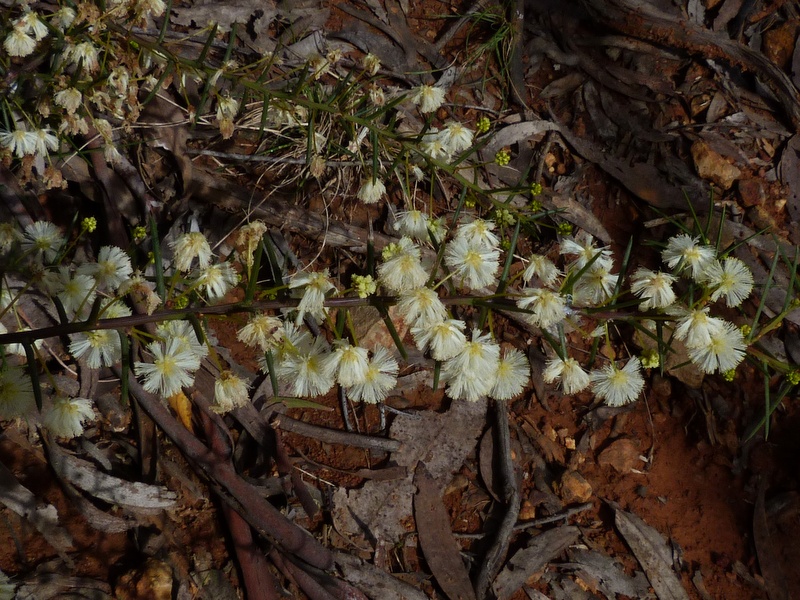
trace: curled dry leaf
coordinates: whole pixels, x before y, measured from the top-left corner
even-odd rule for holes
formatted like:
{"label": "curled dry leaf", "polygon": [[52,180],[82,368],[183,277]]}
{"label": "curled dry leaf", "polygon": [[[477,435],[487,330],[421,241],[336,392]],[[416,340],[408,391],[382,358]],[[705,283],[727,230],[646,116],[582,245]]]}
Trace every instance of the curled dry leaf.
{"label": "curled dry leaf", "polygon": [[445,487],[473,448],[485,422],[487,403],[485,399],[477,402],[455,402],[449,411],[439,414],[427,411],[408,415],[397,415],[391,426],[390,437],[401,443],[400,450],[391,454],[397,466],[409,468],[406,476],[401,479],[386,481],[369,481],[360,488],[351,490],[340,488],[334,493],[332,515],[335,527],[343,535],[368,540],[372,546],[379,542],[395,544],[406,531],[404,523],[412,513],[413,471],[418,462],[424,462],[440,489]]}

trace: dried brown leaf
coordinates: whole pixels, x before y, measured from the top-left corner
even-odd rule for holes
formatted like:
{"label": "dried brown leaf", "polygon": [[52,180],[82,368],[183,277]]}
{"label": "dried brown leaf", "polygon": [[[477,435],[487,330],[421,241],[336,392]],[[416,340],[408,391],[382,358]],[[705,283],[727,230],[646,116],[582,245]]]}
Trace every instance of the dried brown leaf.
{"label": "dried brown leaf", "polygon": [[440,488],[428,471],[424,463],[420,462],[417,466],[414,481],[418,491],[414,497],[414,513],[420,545],[431,572],[447,597],[453,600],[474,600],[475,596],[467,570],[460,556],[460,548],[452,534],[449,515],[442,501]]}
{"label": "dried brown leaf", "polygon": [[617,527],[643,569],[659,600],[690,600],[688,595],[672,568],[672,560],[670,548],[659,532],[647,524],[638,516],[615,507],[615,523]]}
{"label": "dried brown leaf", "polygon": [[482,478],[487,490],[495,500],[499,501],[500,497],[495,489],[494,464],[494,437],[492,429],[487,429],[481,438],[479,446],[479,470]]}
{"label": "dried brown leaf", "polygon": [[575,542],[580,534],[580,530],[573,526],[562,526],[542,533],[531,540],[527,547],[515,553],[493,582],[493,590],[499,600],[505,600],[510,597],[523,586],[526,581]]}
{"label": "dried brown leaf", "polygon": [[778,555],[778,549],[772,539],[770,528],[770,523],[765,506],[765,498],[766,484],[762,481],[759,486],[753,517],[753,535],[759,564],[767,592],[770,600],[789,600],[786,576],[782,568],[782,563]]}

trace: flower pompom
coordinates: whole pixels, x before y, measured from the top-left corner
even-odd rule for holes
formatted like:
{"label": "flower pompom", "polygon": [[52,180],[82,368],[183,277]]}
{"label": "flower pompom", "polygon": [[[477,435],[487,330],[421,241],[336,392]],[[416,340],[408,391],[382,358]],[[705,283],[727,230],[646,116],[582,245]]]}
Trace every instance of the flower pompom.
{"label": "flower pompom", "polygon": [[550,259],[543,255],[538,254],[534,254],[529,257],[529,263],[523,273],[523,280],[528,284],[534,277],[538,277],[542,284],[547,287],[552,286],[562,274],[561,272]]}
{"label": "flower pompom", "polygon": [[597,259],[583,274],[575,284],[573,292],[573,301],[576,306],[599,306],[610,300],[616,288],[619,276],[610,272],[611,261],[600,263]]}
{"label": "flower pompom", "polygon": [[712,373],[716,371],[724,372],[732,370],[744,359],[746,346],[741,330],[734,325],[723,320],[720,327],[706,343],[694,345],[687,345],[690,359],[695,364],[705,373]]}
{"label": "flower pompom", "polygon": [[236,284],[238,280],[238,276],[230,262],[224,262],[219,264],[211,265],[201,270],[198,280],[199,287],[204,290],[208,300],[217,300],[225,296]]}
{"label": "flower pompom", "polygon": [[439,361],[445,361],[455,356],[462,351],[466,343],[466,338],[463,332],[466,326],[464,321],[449,319],[433,324],[412,327],[411,332],[417,346],[421,352],[430,351],[432,359]]}
{"label": "flower pompom", "polygon": [[462,124],[456,121],[449,121],[445,126],[441,133],[442,142],[451,154],[458,154],[470,148],[473,143],[473,132]]}
{"label": "flower pompom", "polygon": [[305,338],[292,349],[281,354],[277,370],[278,376],[282,381],[291,384],[294,395],[301,397],[312,397],[324,395],[334,386],[334,372],[335,365],[329,359],[330,355],[327,343],[322,337],[317,337],[312,343],[309,338]]}
{"label": "flower pompom", "polygon": [[530,379],[530,365],[527,359],[523,353],[516,349],[511,349],[504,351],[498,362],[495,383],[488,395],[496,400],[509,400],[521,394]]}
{"label": "flower pompom", "polygon": [[347,387],[362,383],[366,380],[367,372],[369,367],[368,358],[368,352],[366,348],[352,345],[345,340],[338,340],[332,353],[330,358],[332,370],[336,373],[336,378],[340,385]]}
{"label": "flower pompom", "polygon": [[234,374],[229,370],[223,370],[215,382],[215,394],[213,410],[219,413],[226,413],[232,410],[246,405],[249,401],[248,385],[246,381]]}
{"label": "flower pompom", "polygon": [[712,301],[717,301],[720,297],[724,297],[728,307],[738,307],[752,292],[754,281],[752,273],[745,263],[736,258],[728,257],[721,262],[717,261],[712,262],[705,274],[705,285],[714,290],[711,295]]}
{"label": "flower pompom", "polygon": [[516,303],[518,307],[524,310],[529,310],[530,314],[526,315],[528,320],[534,325],[545,329],[562,321],[566,318],[566,300],[560,293],[544,288],[527,288],[523,290],[523,295],[517,299]]}
{"label": "flower pompom", "polygon": [[175,267],[179,270],[185,272],[190,270],[192,262],[196,258],[201,269],[209,266],[212,256],[212,252],[207,239],[201,232],[192,232],[180,235],[177,239],[169,244],[174,253]]}
{"label": "flower pompom", "polygon": [[87,263],[81,266],[79,272],[93,276],[97,282],[98,286],[112,291],[118,289],[120,285],[132,275],[133,271],[130,258],[122,249],[116,246],[102,246],[98,254],[96,263]]}
{"label": "flower pompom", "polygon": [[426,287],[420,287],[400,294],[397,307],[405,322],[411,326],[423,327],[437,323],[445,319],[447,314],[447,310],[435,291]]}
{"label": "flower pompom", "polygon": [[419,210],[413,209],[412,210],[404,211],[397,214],[397,219],[394,225],[394,229],[404,236],[410,237],[422,241],[426,241],[429,239],[428,228],[429,218],[427,214]]}
{"label": "flower pompom", "polygon": [[[612,268],[612,252],[607,248],[597,248],[594,243],[594,238],[589,234],[582,231],[573,238],[565,238],[561,243],[560,250],[560,254],[573,255],[577,256],[571,266],[577,269],[581,269],[594,259],[592,263],[592,267],[604,267],[609,270]],[[594,257],[599,254],[597,258]]]}
{"label": "flower pompom", "polygon": [[250,346],[258,347],[264,352],[274,349],[278,346],[282,339],[284,330],[283,323],[279,318],[261,313],[252,316],[246,325],[237,332],[237,339],[242,342]]}
{"label": "flower pompom", "polygon": [[396,386],[399,367],[397,362],[385,348],[380,347],[375,352],[369,363],[363,382],[355,384],[347,388],[347,396],[353,400],[373,404],[383,401],[389,393]]}
{"label": "flower pompom", "polygon": [[58,228],[52,223],[44,221],[37,221],[26,226],[24,230],[24,237],[22,243],[22,249],[27,252],[28,251],[39,253],[43,256],[46,261],[53,261],[57,257],[58,252],[65,243],[65,239]]}
{"label": "flower pompom", "polygon": [[386,193],[386,188],[382,180],[376,178],[374,179],[370,178],[363,182],[357,194],[357,198],[366,204],[376,204]]}
{"label": "flower pompom", "polygon": [[329,312],[325,305],[325,294],[337,288],[330,279],[330,271],[324,269],[320,271],[313,271],[309,273],[298,272],[294,274],[289,282],[289,289],[298,289],[303,288],[303,296],[297,306],[297,317],[295,321],[299,326],[303,320],[303,316],[307,313],[316,319],[324,319]]}
{"label": "flower pompom", "polygon": [[36,39],[20,28],[14,27],[4,41],[3,46],[8,55],[14,57],[24,57],[30,55],[34,50],[36,46]]}
{"label": "flower pompom", "polygon": [[543,373],[543,380],[547,383],[551,383],[560,377],[560,383],[564,394],[571,395],[579,392],[585,389],[590,384],[590,376],[581,366],[576,360],[570,357],[563,359],[556,357],[548,362]]}
{"label": "flower pompom", "polygon": [[499,268],[499,251],[495,248],[489,247],[477,241],[472,241],[465,237],[457,237],[448,243],[445,252],[445,263],[453,272],[455,278],[469,289],[480,289],[494,284],[496,273]]}
{"label": "flower pompom", "polygon": [[83,423],[94,419],[95,415],[90,400],[82,398],[73,398],[59,397],[54,400],[53,405],[43,418],[43,424],[54,436],[69,439],[75,438],[83,433],[84,429]]}
{"label": "flower pompom", "polygon": [[720,332],[724,321],[718,318],[709,316],[709,308],[707,307],[689,310],[684,308],[674,307],[666,312],[677,319],[675,333],[675,338],[680,341],[684,341],[687,347],[708,345],[712,338]]}
{"label": "flower pompom", "polygon": [[671,285],[675,282],[675,277],[669,274],[661,272],[657,272],[644,268],[638,268],[632,276],[631,290],[633,293],[644,300],[639,306],[639,310],[645,311],[651,308],[665,308],[673,304],[676,300],[676,296]]}
{"label": "flower pompom", "polygon": [[694,281],[702,281],[705,275],[705,271],[715,258],[716,252],[713,247],[699,244],[699,238],[683,233],[668,240],[667,247],[662,252],[662,259],[669,268],[682,271],[688,269]]}
{"label": "flower pompom", "polygon": [[395,244],[390,244],[383,252],[384,261],[378,268],[378,274],[382,284],[392,292],[398,293],[423,286],[428,278],[428,274],[421,264],[421,251],[409,237],[403,237]]}
{"label": "flower pompom", "polygon": [[604,400],[607,405],[614,407],[622,406],[636,400],[644,387],[644,380],[641,373],[641,363],[637,357],[632,357],[622,369],[618,369],[613,363],[599,370],[592,371],[590,378],[593,390],[597,397]]}
{"label": "flower pompom", "polygon": [[153,363],[136,362],[134,368],[136,375],[143,378],[143,386],[146,391],[153,393],[159,393],[166,398],[180,391],[182,387],[191,385],[194,380],[193,372],[199,368],[200,360],[190,349],[182,346],[182,342],[177,339],[170,339],[166,342],[151,342],[147,348],[153,356]]}
{"label": "flower pompom", "polygon": [[106,329],[101,330],[92,330],[75,334],[73,339],[69,345],[69,351],[76,360],[84,359],[88,368],[99,368],[103,366],[111,367],[121,359],[121,343],[118,331]]}
{"label": "flower pompom", "polygon": [[7,366],[0,371],[0,420],[7,420],[23,417],[35,408],[33,389],[31,379],[22,368],[14,366]]}
{"label": "flower pompom", "polygon": [[415,89],[411,96],[411,101],[419,107],[419,111],[424,114],[432,112],[438,109],[444,101],[446,90],[440,87],[426,85],[422,85]]}
{"label": "flower pompom", "polygon": [[444,379],[448,384],[447,394],[454,399],[459,399],[463,398],[469,401],[476,401],[482,396],[488,395],[494,386],[496,380],[500,348],[491,338],[488,334],[483,335],[477,329],[472,332],[472,340],[467,342],[458,354],[445,362],[442,368],[442,374]]}
{"label": "flower pompom", "polygon": [[497,227],[493,221],[477,218],[470,222],[462,224],[457,227],[455,233],[455,239],[463,239],[472,244],[477,244],[489,249],[493,249],[498,247],[500,243],[498,236],[492,232]]}

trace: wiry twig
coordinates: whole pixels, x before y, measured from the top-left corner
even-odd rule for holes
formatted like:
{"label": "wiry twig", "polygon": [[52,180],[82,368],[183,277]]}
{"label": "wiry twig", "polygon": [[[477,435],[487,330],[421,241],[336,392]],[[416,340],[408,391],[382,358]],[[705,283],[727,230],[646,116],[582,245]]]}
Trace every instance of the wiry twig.
{"label": "wiry twig", "polygon": [[501,401],[494,401],[498,442],[497,447],[501,454],[501,471],[503,478],[503,493],[506,511],[496,533],[495,538],[484,559],[475,580],[474,588],[476,596],[479,600],[488,597],[488,591],[493,579],[498,572],[509,546],[510,540],[520,510],[520,496],[511,451],[509,424],[506,403]]}
{"label": "wiry twig", "polygon": [[[18,343],[31,344],[40,339],[67,335],[80,332],[112,329],[123,330],[148,324],[178,319],[184,319],[191,314],[198,316],[225,315],[271,311],[294,308],[298,305],[300,300],[296,298],[253,302],[248,304],[238,303],[193,307],[185,309],[171,309],[154,312],[153,314],[135,314],[130,316],[92,321],[82,321],[8,333],[0,334],[0,345]],[[397,297],[381,296],[365,299],[348,297],[327,299],[324,304],[327,308],[350,308],[360,306],[389,306],[397,303]],[[471,304],[479,297],[463,296],[442,298],[443,305],[451,306],[461,304]],[[497,299],[492,299],[493,303],[498,303]]]}
{"label": "wiry twig", "polygon": [[317,426],[293,419],[284,415],[278,415],[271,420],[270,424],[276,428],[319,440],[326,443],[332,443],[387,452],[394,452],[400,449],[401,443],[395,440],[341,431]]}
{"label": "wiry twig", "polygon": [[587,502],[582,504],[566,509],[556,514],[532,520],[519,522],[514,526],[514,530],[523,530],[567,519],[572,516],[579,513],[593,508],[593,503]]}
{"label": "wiry twig", "polygon": [[[249,162],[273,164],[278,164],[299,165],[304,166],[309,164],[306,158],[299,158],[283,157],[259,155],[225,152],[197,149],[188,149],[187,154],[194,156],[201,155],[224,159],[237,162]],[[363,167],[363,161],[333,160],[326,160],[324,163],[326,167]],[[392,161],[379,160],[380,165],[392,165]]]}

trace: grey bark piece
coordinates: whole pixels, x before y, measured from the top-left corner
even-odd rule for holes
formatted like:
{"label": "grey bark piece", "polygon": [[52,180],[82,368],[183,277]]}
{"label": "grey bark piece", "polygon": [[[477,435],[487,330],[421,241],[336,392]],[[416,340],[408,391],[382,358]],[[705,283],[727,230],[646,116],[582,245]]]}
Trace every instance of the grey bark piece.
{"label": "grey bark piece", "polygon": [[335,554],[335,561],[347,582],[361,589],[367,589],[371,598],[378,598],[382,600],[428,600],[428,596],[419,590],[371,564],[348,554],[339,552]]}
{"label": "grey bark piece", "polygon": [[637,570],[632,577],[627,575],[620,564],[612,558],[599,552],[575,549],[569,551],[570,563],[558,565],[562,569],[567,569],[576,571],[584,582],[593,582],[597,589],[607,597],[612,598],[622,595],[633,598],[643,599],[652,597],[647,579],[643,572]]}
{"label": "grey bark piece", "polygon": [[52,505],[39,503],[33,493],[19,483],[13,474],[0,462],[0,502],[15,513],[31,522],[53,548],[63,556],[72,545],[72,539],[68,532],[59,524],[57,509]]}
{"label": "grey bark piece", "polygon": [[101,472],[93,464],[69,455],[62,451],[55,443],[48,445],[48,453],[51,465],[62,478],[68,481],[78,488],[101,500],[118,505],[138,509],[164,509],[172,507],[175,503],[176,494],[164,487],[151,485],[139,482],[130,482]]}
{"label": "grey bark piece", "polygon": [[405,478],[391,481],[369,481],[360,488],[349,490],[341,488],[334,493],[332,515],[335,527],[343,535],[362,536],[375,546],[382,543],[395,544],[407,531],[404,523],[412,513],[412,498],[415,490],[412,481],[417,463],[424,461],[439,491],[447,485],[475,445],[486,418],[487,403],[485,399],[474,403],[462,401],[454,402],[448,411],[440,414],[429,411],[397,415],[391,426],[390,438],[401,443],[401,449],[392,453],[392,458],[398,466],[408,468]]}

